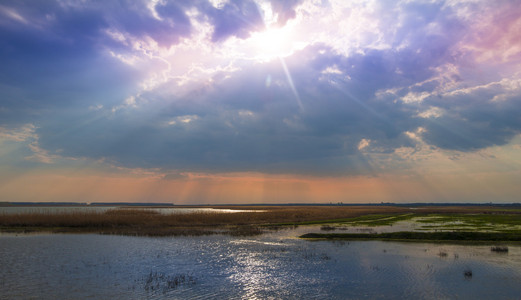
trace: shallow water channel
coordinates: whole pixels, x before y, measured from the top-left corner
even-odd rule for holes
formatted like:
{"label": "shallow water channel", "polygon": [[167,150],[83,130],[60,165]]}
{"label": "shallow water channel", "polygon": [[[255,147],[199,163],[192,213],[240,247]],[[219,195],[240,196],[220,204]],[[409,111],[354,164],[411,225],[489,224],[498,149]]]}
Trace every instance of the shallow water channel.
{"label": "shallow water channel", "polygon": [[497,253],[490,250],[491,245],[460,245],[371,241],[311,241],[294,238],[301,233],[315,231],[320,227],[301,227],[294,229],[284,229],[253,237],[235,237],[218,235],[197,237],[138,237],[85,234],[72,234],[0,235],[0,299],[258,299],[444,299],[515,299],[521,295],[521,247],[509,245],[509,253]]}

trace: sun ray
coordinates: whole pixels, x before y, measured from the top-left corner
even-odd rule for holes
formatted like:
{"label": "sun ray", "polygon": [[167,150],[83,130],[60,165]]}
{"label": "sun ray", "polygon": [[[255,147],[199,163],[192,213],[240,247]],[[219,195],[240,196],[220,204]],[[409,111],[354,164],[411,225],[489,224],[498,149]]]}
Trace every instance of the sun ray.
{"label": "sun ray", "polygon": [[279,58],[279,59],[286,75],[288,82],[291,88],[296,100],[299,107],[302,112],[304,109],[302,102],[298,93],[297,89],[296,89],[289,70],[283,58]]}

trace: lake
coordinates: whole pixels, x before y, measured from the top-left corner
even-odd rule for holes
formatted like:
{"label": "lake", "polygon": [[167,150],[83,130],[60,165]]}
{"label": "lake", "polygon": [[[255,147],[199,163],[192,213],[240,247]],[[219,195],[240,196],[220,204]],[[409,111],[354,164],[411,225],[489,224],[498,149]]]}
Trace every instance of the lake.
{"label": "lake", "polygon": [[5,207],[0,207],[0,214],[36,213],[54,214],[76,212],[105,212],[109,210],[120,209],[140,209],[153,211],[164,214],[185,214],[197,212],[226,213],[249,212],[264,212],[261,210],[250,210],[228,209],[206,208],[186,208],[164,207],[134,207],[102,206],[7,206]]}
{"label": "lake", "polygon": [[319,227],[302,226],[270,232],[256,237],[237,237],[217,235],[197,237],[139,237],[86,234],[46,234],[24,235],[0,234],[0,299],[145,299],[398,299],[438,299],[442,298],[485,299],[513,299],[521,296],[521,247],[509,245],[509,253],[497,253],[490,250],[491,245],[460,245],[371,241],[306,241],[294,237],[306,232],[319,231]]}

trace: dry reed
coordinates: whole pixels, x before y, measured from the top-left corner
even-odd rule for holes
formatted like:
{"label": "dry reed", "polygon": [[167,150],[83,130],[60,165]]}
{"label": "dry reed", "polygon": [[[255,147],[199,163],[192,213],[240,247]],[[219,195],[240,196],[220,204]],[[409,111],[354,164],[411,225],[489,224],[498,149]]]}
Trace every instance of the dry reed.
{"label": "dry reed", "polygon": [[[262,207],[257,206],[245,208],[255,210],[261,210],[265,212],[245,211],[230,213],[208,212],[197,212],[182,214],[163,214],[149,209],[115,209],[104,212],[80,211],[53,213],[46,213],[38,212],[11,214],[0,214],[0,230],[7,231],[42,231],[65,232],[92,232],[139,235],[174,235],[203,234],[225,232],[239,234],[258,233],[257,225],[294,224],[300,224],[308,222],[332,221],[372,214],[400,214],[412,212],[406,207],[366,206],[272,206]],[[415,210],[414,213],[485,213],[489,211],[484,207],[476,208],[470,207],[427,207],[420,210]],[[236,209],[245,210],[244,207],[225,207],[229,209]]]}

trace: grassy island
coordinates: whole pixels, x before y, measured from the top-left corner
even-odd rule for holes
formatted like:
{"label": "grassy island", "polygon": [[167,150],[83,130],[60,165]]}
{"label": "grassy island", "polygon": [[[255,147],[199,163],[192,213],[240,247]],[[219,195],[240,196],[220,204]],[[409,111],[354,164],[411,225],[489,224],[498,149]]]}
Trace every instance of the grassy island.
{"label": "grassy island", "polygon": [[300,236],[301,238],[314,239],[333,239],[356,240],[374,240],[397,241],[417,241],[422,242],[426,241],[435,242],[521,242],[521,233],[517,232],[507,233],[488,232],[456,231],[458,232],[449,231],[447,232],[399,232],[377,233],[356,233],[352,234],[348,233],[310,233]]}

